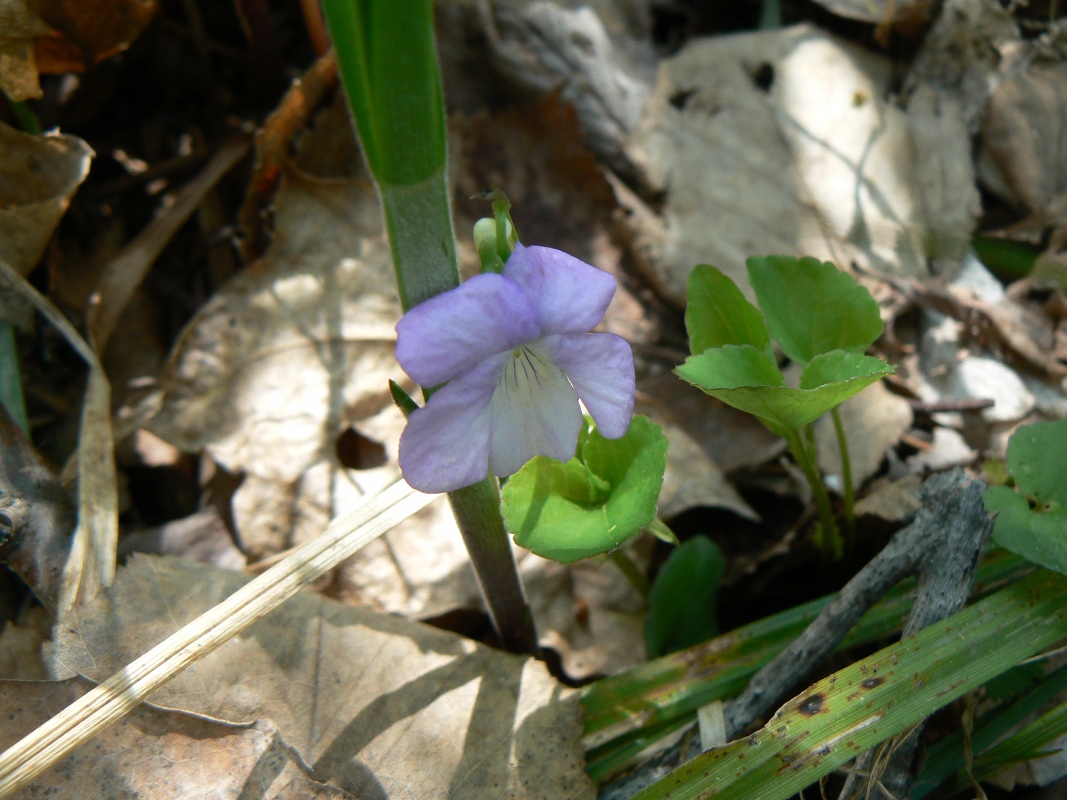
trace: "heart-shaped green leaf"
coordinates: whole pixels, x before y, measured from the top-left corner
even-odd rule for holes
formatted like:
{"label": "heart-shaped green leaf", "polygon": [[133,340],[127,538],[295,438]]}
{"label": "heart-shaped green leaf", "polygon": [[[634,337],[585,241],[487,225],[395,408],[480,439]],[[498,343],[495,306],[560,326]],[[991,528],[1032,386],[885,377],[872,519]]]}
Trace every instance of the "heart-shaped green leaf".
{"label": "heart-shaped green leaf", "polygon": [[1063,454],[1067,446],[1067,419],[1028,425],[1017,430],[1010,439],[1007,456],[1008,470],[1021,493],[1004,486],[993,486],[986,490],[983,499],[990,514],[998,511],[992,537],[997,543],[1022,555],[1038,564],[1067,574],[1067,473],[1063,468]]}
{"label": "heart-shaped green leaf", "polygon": [[699,354],[710,348],[717,348],[726,345],[751,345],[762,351],[770,347],[770,335],[760,311],[747,300],[732,280],[717,268],[709,265],[698,265],[689,273],[685,319],[692,354]]}
{"label": "heart-shaped green leaf", "polygon": [[992,537],[996,543],[1022,555],[1037,564],[1067,575],[1067,510],[1061,509],[1039,513],[1031,510],[1025,496],[1007,487],[993,486],[986,490],[983,496],[987,512],[997,514]]}
{"label": "heart-shaped green leaf", "polygon": [[1067,474],[1065,468],[1064,455],[1067,451],[1067,419],[1038,423],[1019,428],[1012,436],[1009,444],[1007,456],[1009,472],[1021,491],[1040,505],[1053,509],[1067,506]]}
{"label": "heart-shaped green leaf", "polygon": [[[803,388],[793,388],[782,385],[782,378],[772,359],[751,346],[737,347],[727,346],[690,357],[674,371],[684,379],[708,394],[734,407],[757,416],[771,431],[783,436],[798,430],[887,374],[891,374],[894,368],[879,359],[850,353],[827,353],[811,364],[802,376]],[[815,384],[825,378],[830,379],[827,383]]]}
{"label": "heart-shaped green leaf", "polygon": [[649,610],[645,626],[646,651],[649,659],[683,649],[711,638],[718,634],[716,619],[718,587],[725,570],[725,560],[719,548],[707,536],[699,535],[686,541],[670,554],[657,575],[649,596]]}
{"label": "heart-shaped green leaf", "polygon": [[643,416],[635,416],[625,436],[607,440],[594,429],[580,441],[577,456],[565,463],[537,456],[510,478],[503,490],[502,509],[506,526],[514,535],[516,543],[541,556],[566,563],[613,550],[654,520],[666,463],[667,441],[660,427]]}
{"label": "heart-shaped green leaf", "polygon": [[799,259],[785,256],[760,256],[747,259],[748,274],[759,304],[772,334],[788,357],[800,363],[807,363],[820,354],[839,349],[861,353],[881,334],[883,327],[877,303],[866,289],[855,282],[850,275],[837,269],[833,264],[809,257]]}

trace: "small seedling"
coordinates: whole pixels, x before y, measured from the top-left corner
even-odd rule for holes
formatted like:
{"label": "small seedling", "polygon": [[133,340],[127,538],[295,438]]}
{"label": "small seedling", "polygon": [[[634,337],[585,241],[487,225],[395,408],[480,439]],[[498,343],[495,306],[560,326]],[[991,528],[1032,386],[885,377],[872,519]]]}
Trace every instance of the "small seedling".
{"label": "small seedling", "polygon": [[[829,497],[818,470],[812,423],[828,411],[833,414],[844,468],[846,526],[851,531],[854,498],[847,447],[837,410],[839,404],[894,370],[884,360],[862,354],[884,329],[877,304],[866,289],[831,264],[810,258],[767,256],[747,260],[748,275],[759,302],[758,310],[743,295],[731,279],[714,266],[700,265],[689,276],[686,321],[692,355],[675,372],[704,392],[732,406],[755,415],[769,430],[785,438],[793,455],[812,488],[821,519],[817,540],[823,551],[837,559],[843,554],[843,542],[832,513]],[[787,386],[772,349],[771,334],[786,356],[804,367],[797,387]]]}

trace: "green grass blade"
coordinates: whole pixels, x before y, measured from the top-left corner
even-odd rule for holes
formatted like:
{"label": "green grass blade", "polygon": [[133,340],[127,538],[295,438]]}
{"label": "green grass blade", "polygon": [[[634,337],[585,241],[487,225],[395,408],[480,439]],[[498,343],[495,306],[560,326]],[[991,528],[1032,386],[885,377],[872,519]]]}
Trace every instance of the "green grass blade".
{"label": "green grass blade", "polygon": [[634,796],[636,800],[685,800],[715,796],[718,800],[783,799],[804,788],[869,748],[904,731],[933,712],[1067,635],[1067,577],[1043,570],[958,613],[824,679],[784,705],[759,732],[703,754]]}
{"label": "green grass blade", "polygon": [[[627,736],[640,729],[654,727],[679,718],[690,719],[701,705],[737,694],[756,671],[780,653],[813,620],[833,596],[822,597],[747,625],[702,644],[652,661],[584,687],[582,700],[587,748],[603,748],[615,740],[623,744]],[[874,641],[898,632],[913,600],[914,580],[900,583],[866,614],[842,642],[841,650]],[[975,595],[983,596],[1033,570],[1025,559],[1005,550],[995,550],[986,557],[977,573]],[[594,753],[590,749],[588,765],[591,775],[595,767]]]}

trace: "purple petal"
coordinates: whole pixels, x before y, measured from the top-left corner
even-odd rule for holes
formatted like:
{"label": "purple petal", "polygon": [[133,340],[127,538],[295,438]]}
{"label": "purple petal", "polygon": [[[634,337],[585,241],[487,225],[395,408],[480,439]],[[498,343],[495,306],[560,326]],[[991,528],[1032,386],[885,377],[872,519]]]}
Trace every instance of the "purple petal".
{"label": "purple petal", "polygon": [[519,243],[505,265],[503,276],[519,285],[535,306],[543,334],[570,334],[587,332],[596,326],[603,317],[616,287],[616,281],[613,276],[561,251],[541,246],[524,247]]}
{"label": "purple petal", "polygon": [[629,344],[618,335],[594,333],[590,334],[546,337],[538,343],[552,359],[566,374],[597,425],[598,430],[606,439],[618,438],[625,434],[632,418],[635,399],[635,370],[632,352]]}
{"label": "purple petal", "polygon": [[518,345],[540,337],[535,307],[517,285],[497,274],[487,273],[475,276],[454,289],[432,298],[409,310],[397,324],[397,360],[405,371],[421,386],[435,386],[465,374],[486,358],[512,349]]}
{"label": "purple petal", "polygon": [[527,346],[517,358],[510,354],[491,401],[492,424],[489,448],[491,469],[496,475],[503,476],[515,473],[533,456],[542,455],[566,461],[574,455],[579,432],[583,422],[577,395],[562,371],[537,347]]}
{"label": "purple petal", "polygon": [[490,402],[505,360],[512,358],[509,353],[485,361],[470,373],[454,380],[433,395],[425,406],[413,412],[401,437],[399,449],[399,463],[405,479],[415,489],[428,493],[452,491],[478,482],[487,475],[489,466]]}

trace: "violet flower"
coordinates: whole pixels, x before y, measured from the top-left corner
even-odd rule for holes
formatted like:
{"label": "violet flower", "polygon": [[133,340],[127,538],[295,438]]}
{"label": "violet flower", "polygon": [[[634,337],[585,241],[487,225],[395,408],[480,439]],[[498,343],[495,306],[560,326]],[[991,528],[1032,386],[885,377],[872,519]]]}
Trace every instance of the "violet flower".
{"label": "violet flower", "polygon": [[566,461],[574,455],[583,420],[578,398],[584,403],[603,437],[618,438],[628,430],[635,398],[635,373],[632,353],[626,341],[616,335],[588,332],[601,321],[617,284],[612,276],[556,249],[516,245],[501,274],[484,273],[409,310],[397,325],[397,359],[406,372],[423,387],[448,384],[433,394],[425,406],[412,412],[400,442],[399,463],[410,486],[427,493],[452,491],[481,481],[490,470],[499,477],[513,474],[536,454]]}

